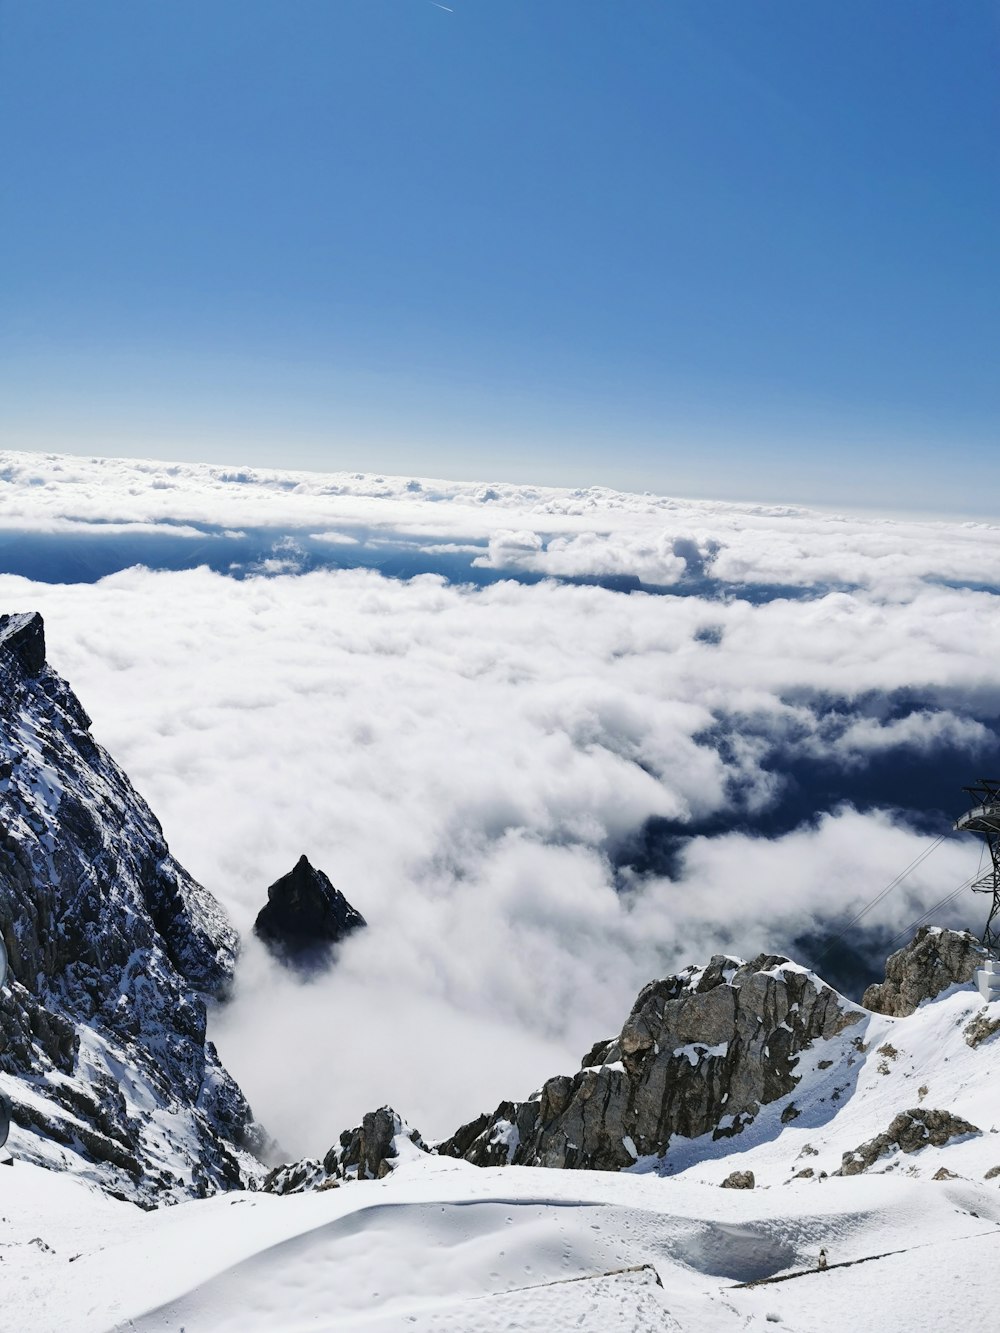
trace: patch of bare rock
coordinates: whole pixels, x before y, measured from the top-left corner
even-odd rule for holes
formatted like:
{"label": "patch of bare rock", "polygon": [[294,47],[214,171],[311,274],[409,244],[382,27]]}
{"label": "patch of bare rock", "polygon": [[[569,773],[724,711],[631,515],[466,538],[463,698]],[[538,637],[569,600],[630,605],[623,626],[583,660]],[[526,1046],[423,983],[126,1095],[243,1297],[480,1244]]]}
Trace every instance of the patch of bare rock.
{"label": "patch of bare rock", "polygon": [[755,1177],[753,1172],[749,1170],[742,1171],[734,1169],[721,1183],[722,1188],[746,1190],[755,1188]]}
{"label": "patch of bare rock", "polygon": [[975,972],[987,959],[986,950],[972,934],[923,925],[911,941],[887,959],[885,981],[868,986],[862,998],[864,1009],[895,1017],[903,1017],[913,1013],[924,1000],[933,999],[953,984],[971,983]]}
{"label": "patch of bare rock", "polygon": [[963,1034],[967,1043],[971,1048],[975,1048],[995,1035],[1000,1029],[1000,1017],[991,1018],[987,1009],[985,1009],[965,1027]]}
{"label": "patch of bare rock", "polygon": [[665,1156],[675,1134],[691,1140],[707,1133],[718,1139],[736,1135],[759,1114],[761,1107],[791,1093],[799,1080],[795,1070],[799,1053],[815,1041],[836,1035],[863,1017],[862,1012],[803,969],[781,956],[763,954],[749,963],[718,954],[709,965],[653,982],[642,990],[618,1037],[591,1050],[577,1074],[552,1077],[527,1102],[504,1102],[495,1112],[460,1128],[438,1151],[481,1165],[515,1164],[619,1171],[643,1155]]}
{"label": "patch of bare rock", "polygon": [[315,868],[303,854],[292,870],[272,884],[267,891],[268,900],[256,918],[254,932],[281,962],[300,971],[318,970],[330,965],[335,947],[350,934],[366,925],[365,919],[334,886],[324,872]]}
{"label": "patch of bare rock", "polygon": [[267,1192],[278,1194],[298,1193],[315,1188],[328,1188],[341,1181],[382,1179],[394,1168],[403,1149],[402,1140],[407,1140],[416,1150],[429,1151],[418,1130],[413,1129],[390,1107],[382,1107],[365,1115],[360,1126],[341,1134],[339,1143],[333,1146],[322,1160],[308,1159],[275,1168],[266,1177],[263,1187]]}
{"label": "patch of bare rock", "polygon": [[898,1150],[908,1154],[913,1154],[929,1146],[942,1147],[956,1138],[982,1134],[979,1128],[947,1111],[927,1108],[917,1108],[898,1113],[887,1129],[852,1151],[844,1154],[838,1175],[847,1176],[863,1173],[882,1157]]}

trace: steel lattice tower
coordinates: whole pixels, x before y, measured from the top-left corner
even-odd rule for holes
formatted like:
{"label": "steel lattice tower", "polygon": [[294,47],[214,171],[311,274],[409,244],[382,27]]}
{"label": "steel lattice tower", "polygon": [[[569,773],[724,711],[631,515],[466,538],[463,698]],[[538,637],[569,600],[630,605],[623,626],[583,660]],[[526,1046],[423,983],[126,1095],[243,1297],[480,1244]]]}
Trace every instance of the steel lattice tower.
{"label": "steel lattice tower", "polygon": [[974,833],[983,838],[990,853],[991,867],[976,878],[971,887],[974,892],[992,894],[992,900],[982,939],[983,946],[993,955],[1000,953],[1000,863],[1000,780],[981,779],[974,785],[962,789],[979,803],[957,820],[955,826],[956,830]]}

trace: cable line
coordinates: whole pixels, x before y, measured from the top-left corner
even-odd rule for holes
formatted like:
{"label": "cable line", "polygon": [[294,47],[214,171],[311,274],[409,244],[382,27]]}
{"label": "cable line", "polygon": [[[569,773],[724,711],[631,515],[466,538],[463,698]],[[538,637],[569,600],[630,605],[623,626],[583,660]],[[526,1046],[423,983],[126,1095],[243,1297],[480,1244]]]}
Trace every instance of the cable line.
{"label": "cable line", "polygon": [[963,893],[968,890],[975,881],[976,876],[972,875],[944,898],[927,910],[919,917],[891,938],[885,947],[889,948],[899,940],[908,935],[941,910],[948,906]]}
{"label": "cable line", "polygon": [[814,966],[818,966],[832,949],[909,874],[921,864],[945,839],[947,835],[939,835],[931,844],[922,851],[849,921],[815,960]]}

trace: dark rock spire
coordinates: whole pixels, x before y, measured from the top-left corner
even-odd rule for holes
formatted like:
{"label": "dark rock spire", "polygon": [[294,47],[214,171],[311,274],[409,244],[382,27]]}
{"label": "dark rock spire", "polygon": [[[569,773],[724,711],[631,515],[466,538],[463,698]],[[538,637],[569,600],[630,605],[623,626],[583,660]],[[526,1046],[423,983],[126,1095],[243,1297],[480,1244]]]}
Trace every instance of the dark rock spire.
{"label": "dark rock spire", "polygon": [[277,880],[268,890],[268,901],[257,917],[254,928],[255,933],[281,961],[301,969],[310,970],[326,966],[330,961],[333,948],[355,930],[366,925],[365,919],[332,884],[325,874],[311,865],[306,856],[302,855],[292,871]]}
{"label": "dark rock spire", "polygon": [[14,658],[25,674],[31,677],[37,677],[45,666],[46,654],[44,624],[42,616],[38,612],[0,615],[0,651]]}

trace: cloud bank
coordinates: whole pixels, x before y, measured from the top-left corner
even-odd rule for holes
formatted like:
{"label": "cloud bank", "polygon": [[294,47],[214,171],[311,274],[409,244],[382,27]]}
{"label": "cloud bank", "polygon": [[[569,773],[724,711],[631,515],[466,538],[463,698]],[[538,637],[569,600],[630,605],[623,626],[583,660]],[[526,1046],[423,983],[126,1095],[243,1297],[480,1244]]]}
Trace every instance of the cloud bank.
{"label": "cloud bank", "polygon": [[[143,564],[210,564],[224,572],[289,572],[322,564],[377,567],[394,572],[462,572],[473,581],[493,575],[579,579],[626,578],[654,588],[711,593],[867,588],[907,595],[921,580],[1000,590],[1000,529],[996,525],[862,518],[787,506],[743,505],[631,494],[600,487],[572,491],[507,483],[463,483],[367,474],[288,472],[145,461],[0,452],[0,569],[15,573],[28,537],[46,536],[51,552],[67,546],[73,563],[58,575],[77,582],[94,565],[143,552]],[[260,571],[260,561],[271,559],[274,568]]]}
{"label": "cloud bank", "polygon": [[[96,730],[162,819],[173,852],[224,901],[246,934],[270,884],[305,851],[369,920],[325,979],[302,985],[278,969],[248,935],[236,1000],[215,1022],[220,1051],[289,1153],[321,1152],[366,1110],[387,1099],[432,1136],[576,1063],[594,1040],[618,1028],[640,985],[662,972],[715,951],[814,950],[926,847],[962,804],[959,783],[996,764],[1000,708],[997,528],[831,518],[798,510],[684,504],[659,497],[301,474],[227,474],[219,469],[8,455],[0,460],[0,552],[28,536],[77,577],[47,582],[0,574],[0,604],[45,613],[51,660],[81,694]],[[60,546],[82,526],[154,540],[211,545],[213,533],[267,531],[272,568],[133,567],[96,579]],[[976,844],[949,839],[864,921],[880,945],[976,870]],[[486,584],[428,571],[401,578],[367,566],[319,567],[296,559],[304,532],[339,553],[406,543],[412,568],[433,567],[443,545],[495,574]],[[603,575],[631,576],[655,593],[594,585]],[[948,921],[978,924],[978,903],[957,900]]]}

